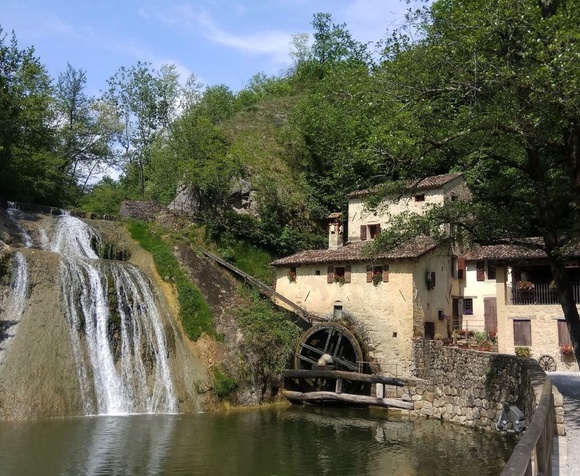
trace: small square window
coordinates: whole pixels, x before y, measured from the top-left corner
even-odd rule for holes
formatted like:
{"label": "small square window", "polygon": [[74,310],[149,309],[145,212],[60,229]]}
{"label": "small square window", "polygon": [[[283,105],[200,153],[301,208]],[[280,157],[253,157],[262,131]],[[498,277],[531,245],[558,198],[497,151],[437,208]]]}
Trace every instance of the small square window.
{"label": "small square window", "polygon": [[414,196],[414,200],[417,202],[421,202],[425,201],[425,194],[418,194]]}
{"label": "small square window", "polygon": [[290,282],[296,282],[297,273],[296,268],[297,267],[291,267],[288,273],[288,278]]}
{"label": "small square window", "polygon": [[472,298],[468,298],[463,300],[463,315],[473,315],[473,300]]}
{"label": "small square window", "polygon": [[335,267],[334,270],[334,274],[335,278],[344,278],[345,276],[345,267]]}
{"label": "small square window", "polygon": [[374,224],[372,225],[368,225],[369,238],[371,239],[375,239],[380,233],[380,225],[378,224]]}
{"label": "small square window", "polygon": [[320,276],[321,275],[321,271],[320,270],[316,270],[315,273],[316,276]]}

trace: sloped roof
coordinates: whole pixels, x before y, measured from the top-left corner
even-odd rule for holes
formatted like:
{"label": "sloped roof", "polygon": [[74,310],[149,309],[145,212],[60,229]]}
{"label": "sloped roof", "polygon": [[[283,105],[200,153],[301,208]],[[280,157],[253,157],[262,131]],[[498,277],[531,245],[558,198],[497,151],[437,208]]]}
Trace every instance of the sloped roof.
{"label": "sloped roof", "polygon": [[434,249],[437,245],[431,237],[422,236],[413,239],[401,245],[392,251],[386,252],[371,256],[365,254],[363,249],[368,242],[362,242],[350,243],[338,249],[314,250],[308,250],[300,252],[290,256],[279,259],[271,263],[274,266],[281,266],[346,262],[368,261],[378,259],[390,260],[415,259]]}
{"label": "sloped roof", "polygon": [[[525,246],[521,244],[501,244],[481,246],[463,255],[466,261],[500,260],[504,261],[513,260],[547,259],[547,255],[543,249],[532,247],[535,246],[543,246],[543,239],[538,237],[525,239],[530,243],[531,247]],[[564,253],[566,257],[580,257],[580,242],[569,246]]]}
{"label": "sloped roof", "polygon": [[[452,174],[446,174],[431,176],[418,180],[418,179],[406,181],[406,186],[410,189],[414,191],[439,188],[464,174],[459,173]],[[379,187],[374,187],[367,189],[353,192],[348,196],[351,198],[363,197],[377,191]]]}

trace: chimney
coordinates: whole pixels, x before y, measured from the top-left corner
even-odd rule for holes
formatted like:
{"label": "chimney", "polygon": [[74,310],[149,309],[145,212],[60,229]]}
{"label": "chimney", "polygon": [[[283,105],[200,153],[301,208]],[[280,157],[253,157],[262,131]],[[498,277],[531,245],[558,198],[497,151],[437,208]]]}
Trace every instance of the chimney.
{"label": "chimney", "polygon": [[328,249],[337,249],[343,246],[344,240],[343,213],[339,212],[336,212],[329,215],[328,238]]}

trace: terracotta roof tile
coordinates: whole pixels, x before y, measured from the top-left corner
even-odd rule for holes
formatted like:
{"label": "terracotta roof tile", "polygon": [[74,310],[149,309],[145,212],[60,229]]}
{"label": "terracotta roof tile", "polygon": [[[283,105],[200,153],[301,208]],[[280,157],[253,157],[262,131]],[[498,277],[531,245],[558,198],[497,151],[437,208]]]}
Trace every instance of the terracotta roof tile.
{"label": "terracotta roof tile", "polygon": [[368,261],[372,259],[386,259],[390,260],[405,259],[415,259],[420,257],[437,246],[431,237],[418,237],[389,252],[382,253],[371,257],[364,253],[364,247],[369,242],[361,242],[351,243],[335,250],[330,249],[322,250],[306,250],[287,257],[282,258],[272,262],[272,266],[282,266],[326,263],[347,262]]}
{"label": "terracotta roof tile", "polygon": [[[541,259],[546,259],[547,255],[543,249],[525,246],[520,244],[498,244],[496,245],[489,245],[481,246],[463,255],[466,261],[499,260],[518,260]],[[580,257],[580,242],[573,245],[569,246],[565,253],[566,257]],[[543,240],[540,238],[529,238],[528,240],[531,246],[543,246]]]}
{"label": "terracotta roof tile", "polygon": [[[445,174],[427,177],[421,179],[409,180],[406,182],[409,189],[415,190],[424,190],[442,187],[442,186],[464,174],[459,173],[453,174]],[[351,198],[363,197],[377,191],[378,187],[374,187],[367,189],[354,192],[348,195]]]}

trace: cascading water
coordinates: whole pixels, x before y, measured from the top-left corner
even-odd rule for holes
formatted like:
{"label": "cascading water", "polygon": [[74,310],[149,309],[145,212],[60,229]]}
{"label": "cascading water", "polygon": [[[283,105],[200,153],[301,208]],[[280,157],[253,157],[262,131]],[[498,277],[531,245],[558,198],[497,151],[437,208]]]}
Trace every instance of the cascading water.
{"label": "cascading water", "polygon": [[85,414],[148,413],[172,413],[178,410],[168,359],[168,346],[157,301],[151,283],[138,268],[129,263],[99,260],[94,248],[101,240],[99,234],[83,221],[71,216],[65,215],[56,218],[57,224],[49,238],[47,248],[62,255],[59,274],[60,286],[66,314],[71,324],[71,338]]}
{"label": "cascading water", "polygon": [[17,326],[23,313],[28,291],[28,268],[25,256],[22,253],[18,252],[13,256],[12,275],[10,286],[11,291],[8,295],[4,304],[3,314],[3,318],[0,322],[0,335],[2,338],[2,347],[0,347],[0,363],[10,345],[11,340],[15,335]]}

